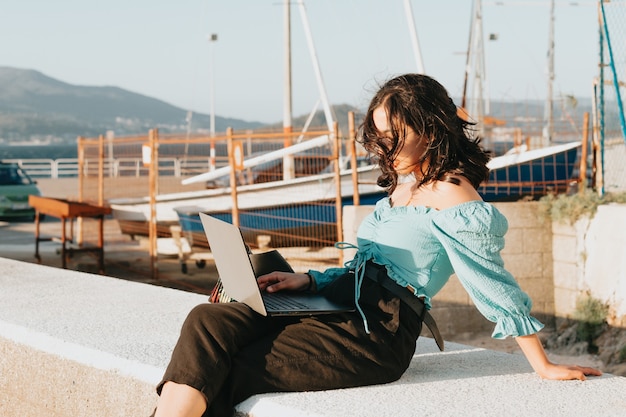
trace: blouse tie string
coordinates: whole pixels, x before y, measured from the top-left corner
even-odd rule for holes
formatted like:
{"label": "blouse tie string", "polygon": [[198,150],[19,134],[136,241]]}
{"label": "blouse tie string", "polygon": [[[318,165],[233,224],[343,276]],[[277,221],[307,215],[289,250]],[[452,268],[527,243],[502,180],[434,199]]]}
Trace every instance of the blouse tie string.
{"label": "blouse tie string", "polygon": [[367,319],[359,303],[361,287],[365,274],[365,268],[367,260],[364,257],[357,246],[348,242],[337,242],[334,246],[338,249],[342,250],[349,249],[356,249],[357,251],[353,259],[344,263],[345,267],[351,270],[354,270],[355,276],[355,286],[354,290],[355,304],[357,310],[362,318],[365,330],[367,334],[370,334]]}

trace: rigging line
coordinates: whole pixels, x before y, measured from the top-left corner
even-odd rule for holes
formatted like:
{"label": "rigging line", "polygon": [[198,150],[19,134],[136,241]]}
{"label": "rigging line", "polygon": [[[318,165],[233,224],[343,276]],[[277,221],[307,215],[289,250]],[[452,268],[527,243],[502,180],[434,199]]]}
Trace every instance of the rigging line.
{"label": "rigging line", "polygon": [[334,131],[333,125],[334,119],[331,109],[326,90],[322,75],[313,40],[305,5],[303,0],[298,0],[297,3],[300,13],[301,20],[311,59],[312,60],[320,97],[322,101],[324,112],[329,132],[330,131]]}
{"label": "rigging line", "polygon": [[620,118],[620,124],[622,129],[622,133],[625,141],[626,141],[626,122],[624,114],[624,109],[621,97],[621,94],[619,86],[619,81],[617,77],[617,72],[615,66],[615,62],[612,47],[608,26],[606,19],[605,9],[603,1],[601,1],[602,24],[605,35],[607,47],[609,55],[610,62],[609,64],[611,68],[613,76],[613,81],[616,92],[616,98],[618,106]]}
{"label": "rigging line", "polygon": [[411,4],[411,0],[404,0],[404,5],[406,18],[411,40],[414,56],[416,62],[417,72],[420,74],[425,74],[425,70],[422,56],[416,29],[415,26],[415,22],[412,8]]}

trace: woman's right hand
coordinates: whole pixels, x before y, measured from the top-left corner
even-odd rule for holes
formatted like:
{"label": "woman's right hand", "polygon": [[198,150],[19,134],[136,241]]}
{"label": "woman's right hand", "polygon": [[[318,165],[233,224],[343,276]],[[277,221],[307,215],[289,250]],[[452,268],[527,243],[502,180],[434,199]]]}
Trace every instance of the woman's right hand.
{"label": "woman's right hand", "polygon": [[296,273],[276,271],[256,278],[261,291],[266,291],[270,293],[284,290],[297,291],[313,290],[315,285],[314,280],[310,289],[309,287],[311,277],[307,273]]}

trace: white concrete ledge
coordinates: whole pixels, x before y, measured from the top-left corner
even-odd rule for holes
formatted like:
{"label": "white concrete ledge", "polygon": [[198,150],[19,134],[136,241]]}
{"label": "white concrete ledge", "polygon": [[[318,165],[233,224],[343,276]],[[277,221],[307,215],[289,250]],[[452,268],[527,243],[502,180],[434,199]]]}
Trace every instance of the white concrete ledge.
{"label": "white concrete ledge", "polygon": [[[179,333],[180,326],[188,311],[197,304],[206,301],[206,296],[78,272],[47,267],[0,258],[0,416],[148,416],[156,402],[155,385],[161,377]],[[238,416],[270,417],[285,416],[293,417],[446,416],[560,416],[583,415],[626,416],[626,378],[607,375],[584,382],[572,381],[564,382],[544,381],[533,373],[523,357],[448,343],[446,353],[438,353],[432,339],[420,338],[414,360],[408,372],[397,382],[385,385],[323,392],[272,394],[252,397],[238,406]]]}
{"label": "white concrete ledge", "polygon": [[59,416],[148,416],[156,403],[155,387],[163,373],[187,312],[194,306],[207,300],[206,296],[112,278],[9,260],[0,257],[0,367],[0,416],[23,416],[50,415]]}

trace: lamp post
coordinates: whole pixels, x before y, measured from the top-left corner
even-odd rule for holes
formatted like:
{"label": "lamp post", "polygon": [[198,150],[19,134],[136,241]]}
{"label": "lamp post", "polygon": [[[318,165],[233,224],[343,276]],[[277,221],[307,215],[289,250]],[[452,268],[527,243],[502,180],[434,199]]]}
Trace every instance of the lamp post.
{"label": "lamp post", "polygon": [[210,144],[210,157],[209,166],[210,170],[215,170],[215,142],[213,138],[215,137],[215,93],[214,70],[214,49],[213,45],[218,39],[218,35],[214,33],[208,36],[209,43],[210,47],[210,94],[210,135],[211,139]]}

